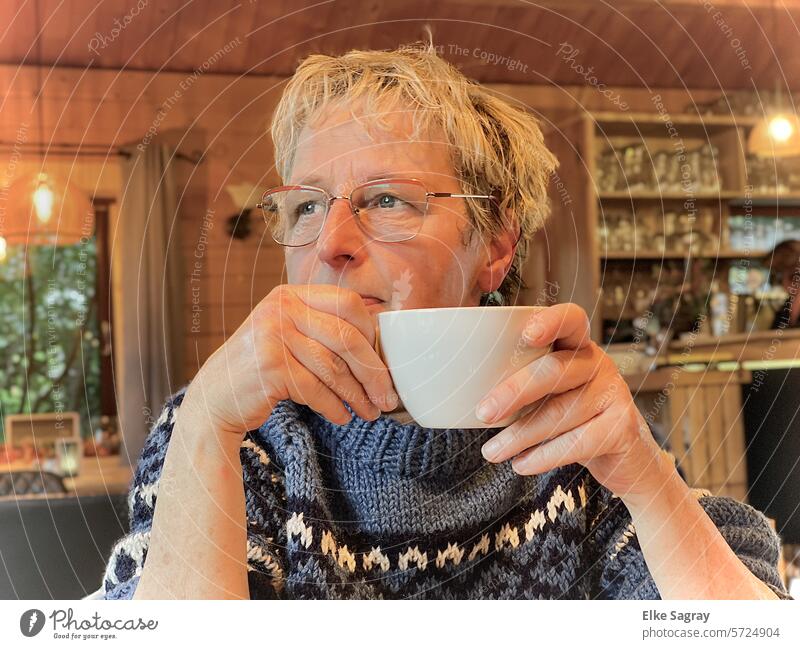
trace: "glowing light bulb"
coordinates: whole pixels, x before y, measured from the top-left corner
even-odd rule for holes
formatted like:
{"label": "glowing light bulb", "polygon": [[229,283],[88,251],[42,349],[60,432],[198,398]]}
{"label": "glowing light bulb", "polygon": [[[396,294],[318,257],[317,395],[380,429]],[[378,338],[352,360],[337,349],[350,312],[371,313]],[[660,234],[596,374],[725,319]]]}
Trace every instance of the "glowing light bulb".
{"label": "glowing light bulb", "polygon": [[54,200],[54,195],[49,185],[46,180],[46,176],[40,174],[39,183],[33,194],[33,202],[37,218],[42,223],[47,223],[50,219],[52,215],[52,211]]}
{"label": "glowing light bulb", "polygon": [[772,139],[778,142],[787,142],[794,132],[794,128],[790,120],[785,117],[780,115],[771,119],[768,125],[768,133]]}
{"label": "glowing light bulb", "polygon": [[7,242],[4,237],[0,236],[0,263],[5,262],[7,257]]}

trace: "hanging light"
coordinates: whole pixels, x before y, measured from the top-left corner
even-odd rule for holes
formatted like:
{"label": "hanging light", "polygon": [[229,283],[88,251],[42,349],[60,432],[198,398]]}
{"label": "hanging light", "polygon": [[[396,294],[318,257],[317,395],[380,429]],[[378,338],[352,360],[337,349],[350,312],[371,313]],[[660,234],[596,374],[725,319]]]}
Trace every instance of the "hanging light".
{"label": "hanging light", "polygon": [[773,140],[779,143],[784,143],[789,140],[789,139],[796,130],[789,118],[783,115],[776,115],[768,123],[767,129],[770,136]]}
{"label": "hanging light", "polygon": [[38,176],[38,183],[33,195],[33,203],[37,219],[44,224],[48,223],[52,215],[52,211],[54,200],[54,194],[48,182],[47,174],[41,173]]}
{"label": "hanging light", "polygon": [[[784,158],[800,156],[800,121],[790,85],[779,66],[779,73],[775,78],[774,94],[771,103],[767,92],[764,116],[751,130],[748,139],[747,146],[749,153],[761,158]],[[777,29],[780,18],[776,1],[772,0],[769,15],[772,30]],[[784,87],[788,92],[788,100],[784,101],[783,93]],[[761,102],[759,91],[756,88],[756,94]]]}
{"label": "hanging light", "polygon": [[765,101],[766,107],[764,118],[760,120],[751,130],[748,140],[748,151],[752,154],[762,158],[779,158],[800,156],[800,121],[791,101],[785,102],[783,98],[780,82],[776,82],[774,97],[771,101]]}
{"label": "hanging light", "polygon": [[15,180],[8,188],[6,216],[0,236],[4,237],[7,245],[50,245],[65,246],[79,243],[82,237],[92,237],[94,230],[94,212],[89,198],[65,178],[40,172],[24,175]]}
{"label": "hanging light", "polygon": [[[78,244],[84,237],[92,237],[94,230],[94,211],[89,198],[65,179],[44,171],[46,156],[43,151],[40,172],[20,176],[8,186],[6,202],[6,217],[1,223],[0,233],[3,243],[2,254],[7,255],[6,247],[14,245],[53,245],[62,246]],[[36,65],[37,85],[35,102],[40,144],[44,147],[47,141],[44,117],[42,66]],[[36,31],[41,35],[42,24],[39,18],[39,0],[34,1]],[[36,38],[37,58],[42,61],[42,38]]]}
{"label": "hanging light", "polygon": [[7,258],[7,242],[4,237],[0,236],[0,263],[4,263]]}
{"label": "hanging light", "polygon": [[753,128],[748,139],[748,149],[750,153],[763,158],[779,158],[800,156],[800,120],[796,114],[785,112],[779,112],[758,122]]}

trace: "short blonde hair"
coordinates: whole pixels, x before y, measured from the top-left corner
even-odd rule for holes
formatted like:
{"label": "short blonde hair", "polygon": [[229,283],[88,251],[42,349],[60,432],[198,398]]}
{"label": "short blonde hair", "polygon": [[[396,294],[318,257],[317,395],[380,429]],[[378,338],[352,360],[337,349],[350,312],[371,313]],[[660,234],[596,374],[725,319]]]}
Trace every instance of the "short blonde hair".
{"label": "short blonde hair", "polygon": [[418,42],[390,51],[352,50],[340,56],[313,54],[302,61],[286,87],[274,113],[271,128],[277,171],[285,182],[290,176],[301,130],[333,104],[344,105],[363,99],[367,115],[377,114],[379,105],[412,106],[415,138],[421,130],[435,126],[443,130],[453,156],[453,166],[460,180],[463,193],[498,195],[500,211],[481,199],[467,199],[469,221],[480,236],[497,234],[508,224],[500,217],[509,208],[519,225],[520,236],[514,260],[499,289],[505,303],[512,303],[522,285],[521,268],[526,258],[531,238],[544,224],[550,210],[547,192],[550,177],[559,163],[546,146],[538,120],[529,112],[493,95],[478,83],[469,79],[437,54],[433,43]]}

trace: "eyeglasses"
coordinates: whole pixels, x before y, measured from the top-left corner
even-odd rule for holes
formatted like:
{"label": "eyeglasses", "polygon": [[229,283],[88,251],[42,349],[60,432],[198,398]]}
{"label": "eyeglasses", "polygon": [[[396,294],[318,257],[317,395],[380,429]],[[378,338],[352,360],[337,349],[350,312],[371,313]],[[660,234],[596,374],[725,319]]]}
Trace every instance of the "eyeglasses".
{"label": "eyeglasses", "polygon": [[347,200],[361,230],[373,240],[384,242],[398,242],[410,240],[420,232],[431,198],[468,198],[498,200],[496,195],[478,195],[441,192],[429,192],[421,181],[414,179],[381,179],[368,182],[358,186],[347,196],[332,196],[320,188],[302,185],[282,186],[266,191],[257,207],[262,209],[266,223],[271,226],[273,239],[282,246],[298,247],[310,244],[319,237],[333,201],[337,199]]}

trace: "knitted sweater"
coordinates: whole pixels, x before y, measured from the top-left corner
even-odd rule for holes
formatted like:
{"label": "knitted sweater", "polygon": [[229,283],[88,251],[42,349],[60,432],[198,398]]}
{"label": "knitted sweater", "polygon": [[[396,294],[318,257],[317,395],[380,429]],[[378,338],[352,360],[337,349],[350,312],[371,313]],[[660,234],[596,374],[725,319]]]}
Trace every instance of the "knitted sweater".
{"label": "knitted sweater", "polygon": [[[261,427],[246,434],[240,450],[246,499],[248,578],[251,598],[392,598],[659,599],[658,590],[647,568],[626,506],[576,463],[536,476],[518,476],[507,463],[493,465],[483,460],[479,448],[496,430],[431,430],[412,423],[402,424],[382,414],[374,423],[355,416],[347,425],[332,424],[305,406],[283,400]],[[102,581],[105,599],[131,599],[146,559],[152,521],[164,458],[185,388],[170,398],[146,440],[129,496],[130,532],[114,546]],[[776,570],[779,542],[763,514],[748,505],[694,489],[699,501],[743,563],[782,598],[790,600]]]}

